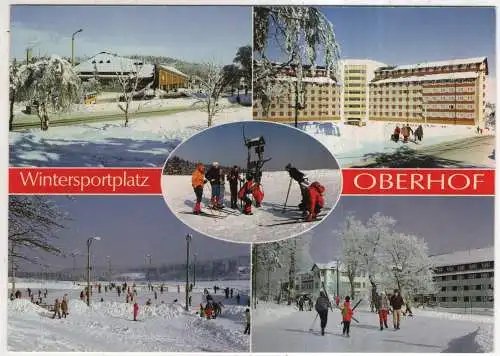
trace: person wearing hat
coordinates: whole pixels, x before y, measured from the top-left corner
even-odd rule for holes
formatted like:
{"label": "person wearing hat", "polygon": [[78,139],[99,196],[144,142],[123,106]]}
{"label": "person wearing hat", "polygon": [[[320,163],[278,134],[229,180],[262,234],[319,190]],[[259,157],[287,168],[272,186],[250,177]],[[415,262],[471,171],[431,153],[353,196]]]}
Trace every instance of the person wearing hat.
{"label": "person wearing hat", "polygon": [[229,179],[231,198],[231,208],[233,209],[237,209],[238,189],[238,183],[240,182],[244,182],[244,181],[240,176],[239,168],[235,165],[231,170],[229,174],[228,181]]}
{"label": "person wearing hat", "polygon": [[402,306],[405,304],[403,299],[398,289],[394,289],[394,293],[391,297],[390,302],[390,304],[393,310],[393,323],[395,331],[400,329],[401,311]]}
{"label": "person wearing hat", "polygon": [[324,335],[324,331],[326,327],[327,323],[328,315],[328,309],[331,308],[331,304],[329,300],[324,291],[320,291],[320,296],[317,298],[315,306],[315,310],[316,310],[319,316],[320,320],[321,331],[321,335]]}
{"label": "person wearing hat", "polygon": [[204,164],[198,163],[195,170],[192,174],[192,186],[196,196],[196,202],[193,211],[194,214],[198,214],[202,213],[201,208],[201,203],[203,195],[203,188],[205,183],[207,182],[204,177],[205,169]]}
{"label": "person wearing hat", "polygon": [[387,320],[389,308],[389,300],[385,292],[383,291],[379,294],[378,301],[378,305],[379,309],[378,312],[379,316],[380,328],[381,332],[384,328],[388,328]]}
{"label": "person wearing hat", "polygon": [[350,297],[346,295],[341,311],[342,315],[343,331],[343,335],[349,337],[350,329],[350,325],[353,313],[353,311],[350,304]]}
{"label": "person wearing hat", "polygon": [[213,208],[217,208],[219,204],[220,189],[221,179],[220,175],[221,173],[218,162],[213,162],[212,165],[204,177],[210,182],[211,186],[211,204]]}

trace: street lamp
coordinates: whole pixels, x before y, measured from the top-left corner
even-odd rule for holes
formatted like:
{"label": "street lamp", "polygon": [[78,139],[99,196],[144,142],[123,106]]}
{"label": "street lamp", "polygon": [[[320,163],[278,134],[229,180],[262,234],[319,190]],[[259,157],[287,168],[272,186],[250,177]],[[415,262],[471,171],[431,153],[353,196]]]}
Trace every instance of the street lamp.
{"label": "street lamp", "polygon": [[108,280],[111,281],[111,256],[106,256],[108,264]]}
{"label": "street lamp", "polygon": [[197,257],[197,253],[194,254],[193,271],[193,286],[196,286],[196,265]]}
{"label": "street lamp", "polygon": [[72,38],[72,59],[71,63],[73,67],[74,65],[74,49],[75,35],[83,31],[83,29],[80,29],[76,31],[72,34],[71,40]]}
{"label": "street lamp", "polygon": [[[146,254],[145,257],[146,272],[147,276],[148,283],[150,284],[150,271],[152,255],[150,254]],[[149,266],[147,266],[147,262],[149,258]]]}
{"label": "street lamp", "polygon": [[187,249],[186,252],[186,276],[185,297],[185,310],[188,311],[189,309],[189,254],[190,256],[189,251],[190,245],[192,238],[192,236],[189,232],[186,236]]}
{"label": "street lamp", "polygon": [[90,249],[91,245],[94,240],[98,241],[102,239],[101,238],[96,236],[96,237],[89,238],[87,241],[87,305],[90,306],[90,297],[91,293],[90,282],[90,275],[91,269],[90,256]]}
{"label": "street lamp", "polygon": [[76,256],[80,255],[78,251],[74,251],[70,254],[73,259],[73,279],[75,279],[76,273]]}

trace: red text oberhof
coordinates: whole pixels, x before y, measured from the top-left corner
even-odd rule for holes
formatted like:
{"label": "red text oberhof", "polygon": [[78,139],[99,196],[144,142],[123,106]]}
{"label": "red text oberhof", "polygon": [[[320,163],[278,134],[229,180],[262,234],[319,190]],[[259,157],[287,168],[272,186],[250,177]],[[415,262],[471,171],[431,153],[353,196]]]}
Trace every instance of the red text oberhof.
{"label": "red text oberhof", "polygon": [[490,195],[494,194],[494,170],[437,170],[433,169],[419,170],[414,169],[410,170],[387,170],[379,169],[371,170],[368,169],[364,170],[347,170],[344,174],[344,185],[343,194],[428,194],[473,195]]}

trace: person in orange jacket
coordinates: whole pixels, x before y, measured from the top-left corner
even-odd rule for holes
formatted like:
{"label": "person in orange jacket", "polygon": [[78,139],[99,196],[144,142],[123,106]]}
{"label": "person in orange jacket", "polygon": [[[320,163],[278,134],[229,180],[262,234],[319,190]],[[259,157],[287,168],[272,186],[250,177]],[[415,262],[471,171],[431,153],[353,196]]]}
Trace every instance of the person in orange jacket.
{"label": "person in orange jacket", "polygon": [[193,211],[194,214],[201,214],[201,203],[203,195],[203,187],[206,182],[205,177],[205,168],[202,163],[198,163],[195,170],[192,174],[192,186],[194,190],[196,197],[196,202]]}
{"label": "person in orange jacket", "polygon": [[134,321],[137,321],[137,318],[139,310],[139,306],[137,302],[135,302],[133,306],[133,313]]}
{"label": "person in orange jacket", "polygon": [[343,321],[342,320],[343,326],[343,335],[349,337],[350,327],[351,320],[353,315],[353,311],[350,304],[350,297],[346,295],[344,303],[341,310]]}
{"label": "person in orange jacket", "polygon": [[307,221],[310,222],[315,219],[318,213],[320,212],[324,205],[324,200],[323,195],[325,188],[321,184],[317,182],[313,182],[307,189],[308,195],[308,201],[307,210],[308,212]]}

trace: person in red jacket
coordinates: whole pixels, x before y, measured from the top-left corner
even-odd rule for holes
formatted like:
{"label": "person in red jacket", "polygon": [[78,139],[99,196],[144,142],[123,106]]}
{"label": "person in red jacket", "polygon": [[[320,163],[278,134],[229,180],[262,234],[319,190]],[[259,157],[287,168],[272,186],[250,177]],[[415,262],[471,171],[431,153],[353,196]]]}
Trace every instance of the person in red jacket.
{"label": "person in red jacket", "polygon": [[394,132],[392,136],[393,137],[391,137],[394,142],[398,142],[399,141],[400,133],[401,135],[401,130],[399,126],[396,126],[395,130],[394,128]]}
{"label": "person in red jacket", "polygon": [[315,219],[318,213],[320,212],[324,205],[324,200],[323,195],[325,188],[321,184],[317,182],[313,182],[307,189],[308,193],[308,203],[307,210],[308,212],[307,221],[310,222]]}
{"label": "person in red jacket", "polygon": [[137,321],[137,318],[139,310],[139,306],[137,302],[135,302],[133,306],[133,313],[134,321]]}
{"label": "person in red jacket", "polygon": [[251,206],[252,208],[252,201],[250,197],[253,192],[252,190],[254,185],[253,178],[251,175],[247,175],[247,180],[242,187],[238,193],[238,198],[244,202],[245,204],[243,209],[243,213],[247,215],[252,215]]}
{"label": "person in red jacket", "polygon": [[343,335],[345,335],[349,338],[350,326],[351,320],[353,315],[353,311],[350,304],[350,297],[346,295],[344,303],[341,310],[343,321],[342,320],[343,326]]}
{"label": "person in red jacket", "polygon": [[335,299],[335,303],[338,307],[340,303],[340,296],[337,295]]}

